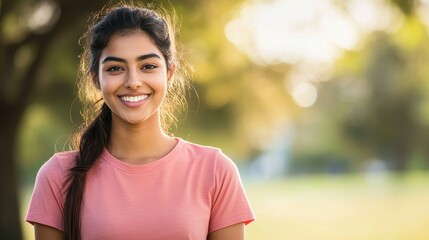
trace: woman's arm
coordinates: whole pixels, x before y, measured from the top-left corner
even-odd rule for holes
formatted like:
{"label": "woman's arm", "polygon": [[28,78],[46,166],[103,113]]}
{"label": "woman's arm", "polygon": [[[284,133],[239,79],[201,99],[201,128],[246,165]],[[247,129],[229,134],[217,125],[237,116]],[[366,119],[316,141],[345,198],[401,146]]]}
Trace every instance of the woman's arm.
{"label": "woman's arm", "polygon": [[244,240],[245,236],[244,223],[240,223],[238,224],[232,225],[215,231],[209,234],[208,239],[209,240]]}
{"label": "woman's arm", "polygon": [[64,239],[64,235],[63,232],[52,227],[50,227],[46,225],[35,223],[34,222],[34,226],[35,240],[47,240],[45,239],[54,240],[62,240]]}

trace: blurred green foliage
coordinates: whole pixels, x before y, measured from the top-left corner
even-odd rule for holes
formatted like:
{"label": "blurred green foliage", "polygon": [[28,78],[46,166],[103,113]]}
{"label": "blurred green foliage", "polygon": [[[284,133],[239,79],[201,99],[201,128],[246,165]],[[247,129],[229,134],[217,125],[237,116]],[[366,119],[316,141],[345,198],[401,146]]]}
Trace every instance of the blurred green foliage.
{"label": "blurred green foliage", "polygon": [[[255,64],[226,39],[224,29],[226,24],[237,15],[243,2],[239,1],[188,1],[163,5],[168,9],[175,8],[179,21],[180,40],[183,44],[183,59],[194,69],[189,76],[194,82],[195,91],[190,92],[188,111],[179,115],[181,120],[174,134],[189,140],[220,147],[236,161],[249,161],[265,150],[283,126],[292,123],[295,130],[293,145],[289,156],[291,172],[322,172],[335,165],[346,172],[361,169],[373,158],[385,160],[392,169],[402,170],[410,166],[417,168],[427,168],[428,147],[426,143],[429,121],[429,84],[425,80],[429,74],[425,67],[429,56],[427,28],[411,9],[415,7],[415,3],[404,1],[391,1],[403,11],[405,20],[400,29],[391,33],[375,32],[367,36],[359,49],[347,51],[335,63],[335,69],[331,79],[318,85],[319,98],[313,107],[303,109],[295,105],[285,87],[285,78],[295,66],[283,63],[265,66]],[[78,56],[82,50],[78,44],[78,40],[83,31],[88,16],[76,14],[76,27],[67,30],[48,47],[48,55],[40,70],[43,80],[35,90],[34,99],[26,112],[20,128],[18,156],[26,181],[33,179],[36,169],[56,151],[67,149],[67,137],[80,123],[80,104],[76,98],[75,85]],[[20,50],[23,58],[31,51],[31,45]],[[5,18],[10,26],[16,16],[12,15]],[[19,1],[24,6],[33,2]],[[19,34],[19,27],[12,36]]]}
{"label": "blurred green foliage", "polygon": [[304,111],[304,115],[297,124],[299,129],[295,143],[291,171],[301,171],[303,167],[305,172],[325,172],[332,165],[338,166],[349,171],[366,170],[372,161],[379,160],[385,162],[387,169],[402,171],[409,169],[429,169],[429,163],[428,140],[428,82],[429,72],[426,65],[429,61],[428,28],[421,19],[401,3],[399,5],[405,13],[404,21],[399,29],[389,33],[378,31],[368,34],[357,50],[345,51],[340,59],[335,62],[333,74],[329,81],[319,83],[319,98],[313,108]]}

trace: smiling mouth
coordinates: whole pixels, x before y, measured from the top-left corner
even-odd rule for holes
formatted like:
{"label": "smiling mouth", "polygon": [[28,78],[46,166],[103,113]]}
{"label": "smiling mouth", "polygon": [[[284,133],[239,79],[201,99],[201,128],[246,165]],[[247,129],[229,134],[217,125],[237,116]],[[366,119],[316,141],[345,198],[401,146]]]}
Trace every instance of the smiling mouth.
{"label": "smiling mouth", "polygon": [[138,96],[121,96],[120,99],[125,102],[129,102],[133,103],[142,101],[148,98],[149,95],[140,95]]}

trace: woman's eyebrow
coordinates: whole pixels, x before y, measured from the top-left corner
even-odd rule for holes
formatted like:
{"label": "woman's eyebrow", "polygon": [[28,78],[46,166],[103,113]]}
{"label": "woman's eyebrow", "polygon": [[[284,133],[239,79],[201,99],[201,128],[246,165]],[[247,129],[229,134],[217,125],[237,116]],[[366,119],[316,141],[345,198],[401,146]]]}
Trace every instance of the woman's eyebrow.
{"label": "woman's eyebrow", "polygon": [[137,61],[141,61],[149,58],[156,58],[161,59],[161,57],[155,53],[151,53],[149,54],[142,55],[138,57],[137,56]]}
{"label": "woman's eyebrow", "polygon": [[[145,54],[137,57],[136,59],[137,61],[141,61],[150,58],[156,58],[161,59],[161,58],[158,54],[154,53],[148,53],[150,54]],[[125,63],[128,62],[124,59],[117,57],[111,56],[107,56],[102,62],[103,64],[110,61],[121,62]]]}
{"label": "woman's eyebrow", "polygon": [[102,62],[103,64],[110,61],[118,62],[122,62],[124,63],[128,62],[124,59],[116,57],[111,56],[107,56]]}

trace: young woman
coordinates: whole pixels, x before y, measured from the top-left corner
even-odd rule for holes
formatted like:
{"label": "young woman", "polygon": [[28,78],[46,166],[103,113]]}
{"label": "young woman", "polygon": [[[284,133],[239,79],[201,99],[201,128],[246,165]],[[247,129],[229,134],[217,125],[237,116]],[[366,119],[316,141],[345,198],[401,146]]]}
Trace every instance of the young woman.
{"label": "young woman", "polygon": [[36,239],[105,239],[212,239],[232,240],[244,239],[244,225],[250,223],[254,218],[241,183],[237,169],[233,162],[218,149],[195,144],[167,135],[166,130],[174,119],[172,112],[184,101],[185,79],[180,77],[176,54],[174,35],[166,19],[154,11],[138,7],[122,5],[106,10],[104,14],[97,14],[94,23],[87,32],[87,45],[82,59],[83,75],[80,91],[97,111],[95,116],[84,128],[78,139],[78,150],[57,153],[41,167],[37,177],[26,220],[34,225]]}

